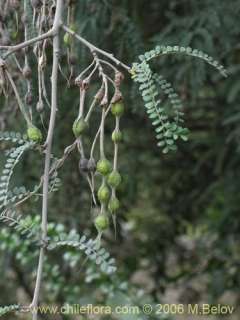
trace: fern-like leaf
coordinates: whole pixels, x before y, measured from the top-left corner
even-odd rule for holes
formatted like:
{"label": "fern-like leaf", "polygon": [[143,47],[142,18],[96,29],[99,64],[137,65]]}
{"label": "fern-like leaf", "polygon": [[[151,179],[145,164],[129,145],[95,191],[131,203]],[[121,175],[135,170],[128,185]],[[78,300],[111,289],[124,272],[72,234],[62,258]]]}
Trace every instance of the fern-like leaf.
{"label": "fern-like leaf", "polygon": [[17,311],[21,308],[20,307],[19,305],[10,305],[8,306],[0,307],[0,317],[4,316],[6,314],[12,312]]}
{"label": "fern-like leaf", "polygon": [[57,170],[50,176],[49,187],[49,193],[56,192],[60,189],[61,185],[61,180],[58,176],[58,174]]}
{"label": "fern-like leaf", "polygon": [[[194,49],[176,46],[157,46],[155,49],[147,52],[143,55],[139,56],[140,63],[134,63],[132,69],[131,68],[132,77],[139,85],[139,89],[149,118],[155,128],[156,136],[158,142],[158,146],[163,148],[163,154],[177,149],[176,142],[179,138],[185,141],[188,139],[188,129],[182,126],[184,122],[183,117],[182,105],[181,101],[169,82],[166,81],[163,77],[152,72],[149,63],[151,60],[162,55],[169,54],[180,53],[196,57],[201,59],[213,66],[224,76],[227,76],[226,69],[211,57],[201,51]],[[158,98],[159,92],[160,88],[168,97],[172,105],[175,115],[173,119],[164,107],[160,107],[161,100]]]}
{"label": "fern-like leaf", "polygon": [[0,202],[2,202],[4,206],[7,205],[8,191],[9,186],[11,177],[12,177],[15,166],[17,165],[24,152],[29,149],[34,145],[32,142],[26,142],[26,143],[12,150],[9,154],[3,170],[2,175],[0,179]]}
{"label": "fern-like leaf", "polygon": [[59,240],[53,239],[55,240],[51,240],[47,248],[50,250],[52,250],[59,247],[66,246],[70,247],[75,248],[84,252],[89,259],[93,261],[100,266],[101,271],[108,274],[114,273],[116,271],[115,262],[114,258],[110,258],[110,254],[103,248],[99,248],[95,240],[87,239],[85,235],[81,237],[76,233],[71,231],[68,235],[60,236]]}
{"label": "fern-like leaf", "polygon": [[153,74],[153,78],[159,86],[160,88],[168,98],[172,106],[174,114],[175,114],[174,120],[178,123],[180,122],[182,123],[184,122],[183,115],[184,115],[183,110],[183,105],[181,100],[179,96],[175,91],[172,86],[168,81],[164,79],[162,75],[159,75],[155,73]]}
{"label": "fern-like leaf", "polygon": [[172,54],[182,54],[198,58],[206,62],[210,65],[214,67],[216,69],[225,77],[227,77],[227,72],[225,68],[217,61],[212,57],[200,50],[196,49],[192,49],[191,47],[173,46],[157,46],[156,48],[147,52],[143,55],[139,56],[140,61],[149,61],[155,58],[163,55]]}
{"label": "fern-like leaf", "polygon": [[5,210],[0,216],[0,222],[2,222],[6,224],[10,227],[16,230],[20,235],[24,236],[29,239],[31,239],[31,242],[39,244],[40,243],[38,230],[36,230],[35,225],[32,223],[28,223],[30,222],[26,219],[22,218],[22,216],[11,210]]}
{"label": "fern-like leaf", "polygon": [[26,135],[22,135],[21,133],[11,132],[6,131],[4,132],[1,131],[0,134],[0,141],[9,141],[13,143],[16,143],[20,145],[25,144],[28,140]]}
{"label": "fern-like leaf", "polygon": [[174,104],[175,102],[176,95],[173,90],[169,91],[167,90],[168,84],[165,80],[152,73],[150,67],[145,60],[140,64],[133,66],[136,71],[135,81],[139,83],[139,89],[141,93],[148,116],[154,127],[155,127],[156,137],[158,141],[157,145],[163,148],[163,153],[176,150],[176,145],[175,141],[179,138],[181,138],[186,141],[187,139],[188,130],[185,128],[179,125],[179,122],[183,122],[182,117],[180,120],[180,115],[183,116],[180,112],[177,107],[181,106],[178,101],[178,104],[174,105],[176,115],[175,119],[171,119],[164,108],[160,104],[162,100],[158,99],[159,93],[157,85],[160,85],[162,90],[169,95],[169,97]]}

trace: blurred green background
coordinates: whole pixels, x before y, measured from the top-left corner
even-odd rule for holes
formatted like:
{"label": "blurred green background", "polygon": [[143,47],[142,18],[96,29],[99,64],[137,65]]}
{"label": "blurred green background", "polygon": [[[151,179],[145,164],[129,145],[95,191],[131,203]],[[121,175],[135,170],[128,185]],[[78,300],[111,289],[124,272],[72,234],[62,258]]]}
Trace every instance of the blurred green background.
{"label": "blurred green background", "polygon": [[[123,87],[125,103],[127,112],[121,122],[121,127],[124,133],[124,142],[120,148],[120,170],[124,178],[119,196],[122,206],[118,216],[117,236],[115,240],[113,227],[104,237],[103,244],[117,260],[118,272],[110,277],[101,274],[97,268],[88,263],[84,264],[84,256],[75,251],[54,253],[47,258],[42,299],[45,303],[61,304],[65,303],[126,304],[141,305],[145,303],[199,303],[240,305],[240,278],[239,274],[240,258],[240,219],[239,215],[240,197],[240,48],[240,0],[219,1],[209,0],[160,0],[90,0],[84,0],[77,3],[75,15],[78,32],[98,46],[113,53],[129,65],[137,59],[138,55],[158,44],[190,46],[206,52],[224,64],[230,76],[225,80],[212,68],[197,59],[180,56],[163,58],[156,63],[155,69],[171,82],[181,96],[185,109],[186,125],[191,130],[190,141],[180,143],[178,152],[164,156],[157,147],[152,128],[146,116],[143,104],[136,87],[127,74]],[[51,197],[49,210],[50,232],[65,232],[72,229],[93,237],[97,234],[94,228],[88,186],[78,170],[79,155],[74,153],[60,171],[61,189]],[[0,234],[0,306],[17,302],[28,303],[33,292],[34,278],[37,262],[37,250],[12,231],[1,225]],[[65,80],[61,77],[59,107],[54,142],[55,156],[60,157],[64,148],[73,141],[71,126],[77,114],[78,102],[78,90],[74,87],[68,88]],[[28,153],[16,170],[14,184],[31,186],[37,182],[42,173],[43,159],[39,159],[38,154]],[[21,132],[25,130],[19,114],[11,111],[12,104],[4,104],[1,99],[2,130],[13,130]],[[91,58],[86,49],[76,44],[77,65],[73,68],[75,75],[87,65]],[[28,215],[37,221],[40,210],[40,202],[30,202],[21,208],[23,215]],[[110,120],[106,130],[109,142],[107,147],[109,154],[113,151],[109,139],[114,125]],[[42,319],[76,319],[72,316],[42,315]],[[148,315],[147,319],[182,319],[177,315],[165,315],[156,317]],[[62,46],[62,68],[67,74],[66,51]],[[146,319],[130,315],[122,317],[106,317],[102,319]],[[239,319],[240,311],[236,309],[233,316],[228,315],[223,319]],[[4,159],[3,149],[7,146],[1,144],[1,166]],[[97,113],[92,129],[100,117]],[[184,319],[194,319],[198,317],[189,315]],[[40,118],[36,114],[35,121],[41,124]],[[11,314],[7,319],[15,319]],[[212,315],[205,319],[215,319]],[[46,121],[48,112],[44,116]]]}

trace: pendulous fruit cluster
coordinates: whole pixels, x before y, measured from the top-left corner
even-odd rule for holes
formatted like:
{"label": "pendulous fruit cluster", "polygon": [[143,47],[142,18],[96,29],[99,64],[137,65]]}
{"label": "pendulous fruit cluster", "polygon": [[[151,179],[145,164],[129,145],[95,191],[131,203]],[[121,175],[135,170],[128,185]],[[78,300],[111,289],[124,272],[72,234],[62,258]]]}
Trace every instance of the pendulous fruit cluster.
{"label": "pendulous fruit cluster", "polygon": [[43,137],[42,138],[42,134],[40,130],[36,127],[32,125],[28,127],[27,131],[27,135],[29,139],[30,140],[34,142],[39,143],[41,142]]}

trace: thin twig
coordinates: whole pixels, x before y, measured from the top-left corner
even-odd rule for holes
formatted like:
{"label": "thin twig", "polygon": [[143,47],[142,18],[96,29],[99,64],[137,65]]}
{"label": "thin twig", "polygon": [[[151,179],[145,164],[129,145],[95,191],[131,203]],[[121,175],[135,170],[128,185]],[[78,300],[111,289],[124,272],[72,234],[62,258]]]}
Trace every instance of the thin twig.
{"label": "thin twig", "polygon": [[15,84],[11,75],[6,68],[5,70],[6,76],[7,74],[8,79],[11,84],[13,90],[18,103],[19,108],[23,115],[28,125],[31,125],[31,121],[29,116],[28,115],[26,111],[23,103],[20,97],[19,93]]}
{"label": "thin twig", "polygon": [[[93,158],[93,156],[97,140],[100,134],[101,128],[101,123],[96,134],[93,141],[91,148],[90,154],[90,158]],[[110,104],[105,112],[105,118],[106,118],[111,108],[111,104]]]}
{"label": "thin twig", "polygon": [[8,51],[3,56],[4,59],[8,58],[10,55],[19,50],[29,46],[35,43],[43,40],[50,37],[54,36],[55,32],[56,32],[55,29],[50,29],[49,31],[43,34],[28,40],[16,45],[12,46],[0,46],[0,50],[4,50],[7,49]]}
{"label": "thin twig", "polygon": [[66,26],[64,25],[62,25],[63,30],[67,32],[73,36],[81,42],[86,46],[87,46],[92,53],[94,52],[98,52],[99,54],[103,55],[114,62],[117,65],[122,67],[128,71],[132,70],[131,69],[131,68],[116,58],[115,58],[113,54],[107,52],[95,46],[85,39],[78,34],[77,33]]}
{"label": "thin twig", "polygon": [[[49,174],[50,168],[51,154],[53,135],[54,131],[56,114],[57,110],[57,92],[58,74],[59,52],[59,31],[61,18],[63,7],[63,0],[58,0],[57,2],[56,11],[55,15],[53,29],[57,31],[53,39],[53,61],[51,81],[52,83],[51,108],[51,112],[48,131],[47,137],[45,145],[46,145],[45,165],[44,169],[43,186],[42,211],[41,235],[43,243],[47,238],[47,227],[48,205]],[[31,304],[31,308],[33,308],[33,320],[37,320],[37,312],[36,307],[38,306],[41,283],[42,279],[44,258],[45,252],[45,248],[41,246],[40,250],[38,267],[35,287],[33,299]]]}

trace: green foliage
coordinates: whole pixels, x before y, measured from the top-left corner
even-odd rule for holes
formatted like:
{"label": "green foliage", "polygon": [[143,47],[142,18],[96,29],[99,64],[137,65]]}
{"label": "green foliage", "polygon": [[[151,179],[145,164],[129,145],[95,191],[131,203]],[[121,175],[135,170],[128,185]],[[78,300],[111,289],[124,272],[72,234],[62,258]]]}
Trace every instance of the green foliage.
{"label": "green foliage", "polygon": [[[148,62],[155,58],[168,54],[175,54],[179,53],[199,58],[216,68],[223,76],[227,76],[226,69],[211,57],[201,51],[194,49],[176,46],[158,46],[153,50],[149,51],[144,54],[139,56],[141,63],[134,63],[131,71],[133,79],[139,84],[139,89],[141,93],[149,119],[151,120],[153,126],[155,127],[156,137],[158,141],[158,146],[163,148],[163,153],[167,153],[170,151],[175,151],[177,147],[175,141],[181,138],[185,141],[188,139],[188,129],[179,125],[184,122],[182,118],[183,114],[182,109],[182,104],[178,96],[174,91],[170,83],[169,83],[161,76],[159,76],[152,71]],[[169,114],[164,107],[160,107],[161,101],[158,97],[159,96],[159,92],[158,85],[168,97],[173,107],[175,116],[172,120]]]}
{"label": "green foliage", "polygon": [[134,80],[139,83],[140,83],[139,87],[143,100],[145,104],[146,111],[150,120],[155,128],[156,136],[158,142],[158,146],[163,148],[163,153],[176,150],[176,145],[175,141],[180,137],[185,141],[187,138],[188,130],[180,125],[181,120],[178,116],[183,114],[177,109],[177,117],[171,120],[169,115],[164,108],[160,106],[161,101],[158,97],[159,93],[157,85],[160,80],[162,85],[161,85],[164,89],[164,91],[169,93],[171,101],[174,101],[174,107],[182,105],[173,100],[176,96],[173,92],[173,90],[167,90],[164,79],[162,82],[160,79],[153,75],[151,70],[149,66],[145,60],[140,64],[134,64],[133,68],[136,73],[134,76]]}
{"label": "green foliage", "polygon": [[[63,224],[51,222],[48,225],[48,245],[47,249],[52,251],[45,260],[44,269],[44,279],[47,280],[44,285],[45,301],[53,303],[61,299],[64,292],[64,301],[71,303],[76,303],[76,295],[79,295],[84,290],[89,289],[90,282],[93,284],[98,283],[104,279],[109,281],[116,273],[112,274],[116,269],[114,261],[104,248],[95,247],[96,244],[94,240],[87,239],[85,236],[80,237],[75,229],[67,232]],[[32,238],[29,238],[17,231],[12,227],[2,227],[0,230],[0,250],[9,254],[11,258],[11,267],[19,269],[24,271],[24,279],[28,279],[27,282],[32,282],[35,278],[35,265],[38,253],[40,243],[33,243]],[[39,234],[40,228],[40,216],[36,214],[33,218],[29,215],[21,219],[21,224],[25,227],[30,227],[34,234]],[[86,281],[86,288],[84,289],[84,280],[81,287],[79,285],[79,277],[83,278],[88,277],[88,284]],[[83,266],[86,272],[83,272]]]}
{"label": "green foliage", "polygon": [[[81,236],[75,231],[77,230],[73,230],[69,233],[62,232],[58,235],[54,235],[53,237],[49,236],[48,240],[47,249],[49,250],[53,250],[60,247],[67,247],[84,252],[88,259],[94,262],[99,266],[101,271],[107,274],[115,273],[116,269],[115,264],[115,260],[111,258],[109,253],[105,249],[100,247],[97,241],[92,239],[88,239],[85,235]],[[30,243],[36,245],[41,245],[40,236],[40,229],[39,220],[34,220],[29,216],[23,218],[23,217],[15,212],[9,211],[4,211],[0,216],[0,222],[4,223],[14,230],[21,236],[22,236],[32,242]]]}
{"label": "green foliage", "polygon": [[15,204],[17,201],[21,200],[29,195],[30,191],[29,191],[23,186],[19,187],[14,187],[13,190],[9,191],[8,190],[7,197],[7,202],[6,204],[2,203],[0,206],[0,209],[3,209],[7,204],[7,206],[11,206]]}
{"label": "green foliage", "polygon": [[174,115],[174,121],[177,123],[183,123],[184,121],[183,117],[184,115],[183,111],[182,113],[183,107],[182,102],[179,96],[175,91],[170,83],[161,76],[156,73],[152,75],[157,84],[164,93],[168,98],[172,106],[173,111]]}
{"label": "green foliage", "polygon": [[0,307],[0,317],[1,317],[7,314],[8,313],[15,312],[13,311],[18,311],[20,307],[18,306],[20,305],[12,305],[8,306]]}
{"label": "green foliage", "polygon": [[49,193],[54,192],[60,191],[59,190],[62,185],[61,179],[58,176],[58,172],[56,171],[50,176],[49,185]]}
{"label": "green foliage", "polygon": [[36,228],[36,225],[28,218],[24,218],[20,215],[17,213],[13,211],[9,211],[5,210],[0,216],[0,222],[2,222],[6,224],[10,227],[14,229],[21,236],[23,236],[31,240],[31,242],[36,244],[40,244],[39,228]]}
{"label": "green foliage", "polygon": [[204,61],[215,68],[217,70],[223,75],[221,76],[227,77],[227,72],[224,66],[220,65],[218,61],[215,60],[210,56],[201,51],[196,49],[192,49],[191,47],[175,46],[155,46],[157,47],[153,50],[147,52],[143,55],[140,55],[139,58],[141,61],[145,61],[148,62],[154,58],[170,54],[181,54],[190,56],[198,58]]}
{"label": "green foliage", "polygon": [[9,141],[13,143],[16,143],[21,145],[26,143],[27,141],[27,136],[25,135],[21,135],[20,133],[4,131],[0,131],[0,141]]}
{"label": "green foliage", "polygon": [[53,240],[55,241],[50,240],[50,243],[48,247],[49,251],[59,247],[70,247],[83,251],[90,260],[95,262],[96,264],[100,266],[101,271],[110,274],[115,272],[116,268],[114,264],[115,260],[111,258],[109,253],[103,248],[99,248],[99,244],[95,241],[97,240],[87,239],[85,235],[81,237],[76,233],[73,229],[69,234],[63,234],[59,236],[59,240]]}
{"label": "green foliage", "polygon": [[13,174],[14,169],[20,160],[25,151],[33,147],[34,143],[30,142],[26,142],[26,143],[16,148],[11,150],[6,161],[0,180],[1,180],[0,185],[0,204],[2,201],[2,206],[6,206],[8,203],[9,188],[10,180]]}

